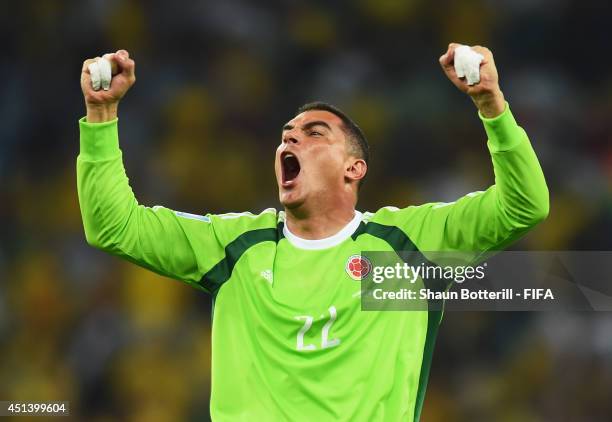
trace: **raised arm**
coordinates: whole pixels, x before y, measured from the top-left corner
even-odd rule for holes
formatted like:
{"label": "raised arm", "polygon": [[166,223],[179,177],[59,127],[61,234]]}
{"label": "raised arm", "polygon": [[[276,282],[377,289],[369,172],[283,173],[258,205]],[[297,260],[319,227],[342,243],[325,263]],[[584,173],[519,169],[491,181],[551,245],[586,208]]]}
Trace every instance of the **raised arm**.
{"label": "raised arm", "polygon": [[379,212],[404,230],[413,243],[422,251],[434,252],[443,251],[466,251],[476,259],[485,252],[501,250],[518,239],[547,216],[549,209],[549,195],[544,175],[525,131],[518,126],[499,87],[497,71],[490,51],[482,47],[472,47],[484,56],[480,69],[480,82],[471,86],[462,78],[458,78],[453,67],[453,55],[457,44],[450,44],[448,50],[440,59],[440,64],[451,81],[463,92],[469,95],[477,107],[488,138],[487,146],[490,152],[495,176],[495,184],[484,191],[472,192],[451,203],[432,203],[401,209],[384,209]]}
{"label": "raised arm", "polygon": [[77,178],[79,199],[85,233],[88,244],[124,258],[161,274],[193,284],[197,287],[202,275],[224,257],[224,250],[216,236],[214,226],[209,217],[179,213],[163,207],[146,207],[139,204],[133,193],[124,169],[121,152],[119,148],[117,114],[118,103],[135,81],[133,61],[125,50],[120,50],[111,58],[117,65],[119,73],[113,77],[109,91],[96,91],[92,89],[88,66],[93,59],[84,62],[81,77],[81,83],[88,115],[79,121],[80,131],[80,153],[77,159]]}
{"label": "raised arm", "polygon": [[440,63],[446,75],[457,88],[469,96],[477,108],[488,138],[487,146],[491,155],[495,177],[495,185],[483,192],[477,192],[466,196],[451,204],[441,204],[433,205],[430,212],[433,224],[438,220],[445,225],[444,234],[436,246],[444,248],[480,251],[499,250],[516,240],[548,215],[549,207],[549,194],[544,176],[534,151],[524,130],[518,126],[500,89],[498,73],[491,51],[485,47],[475,46],[471,49],[484,56],[480,66],[480,82],[469,86],[465,78],[459,78],[455,72],[454,57],[458,44],[451,43],[446,53],[440,57]]}
{"label": "raised arm", "polygon": [[423,251],[459,251],[474,252],[477,256],[485,252],[501,250],[518,239],[537,224],[547,217],[549,209],[549,196],[542,170],[525,131],[517,125],[507,104],[505,111],[494,119],[488,119],[481,116],[488,139],[487,145],[491,156],[496,183],[484,191],[472,192],[451,203],[432,203],[412,208],[410,213],[411,217],[405,224],[415,244]]}

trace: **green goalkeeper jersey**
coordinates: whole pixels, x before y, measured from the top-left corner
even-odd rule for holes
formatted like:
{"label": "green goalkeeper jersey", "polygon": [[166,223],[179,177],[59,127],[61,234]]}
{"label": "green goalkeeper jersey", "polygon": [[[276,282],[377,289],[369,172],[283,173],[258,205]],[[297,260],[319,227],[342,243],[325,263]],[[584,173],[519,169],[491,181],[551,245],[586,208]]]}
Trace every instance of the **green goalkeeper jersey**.
{"label": "green goalkeeper jersey", "polygon": [[404,208],[384,207],[375,212],[355,212],[355,218],[336,235],[320,240],[304,240],[288,231],[283,213],[270,208],[258,214],[238,213],[195,215],[157,206],[150,208],[138,203],[128,183],[118,142],[117,120],[98,124],[80,121],[80,154],[77,161],[78,191],[86,238],[92,245],[161,274],[189,284],[213,295],[211,417],[215,421],[418,421],[423,402],[437,329],[441,319],[440,311],[370,312],[361,311],[360,282],[348,268],[348,259],[365,251],[487,251],[504,249],[548,214],[548,192],[543,174],[528,138],[507,107],[503,114],[493,119],[483,118],[495,175],[495,184],[485,191],[473,192],[451,203],[432,203]]}

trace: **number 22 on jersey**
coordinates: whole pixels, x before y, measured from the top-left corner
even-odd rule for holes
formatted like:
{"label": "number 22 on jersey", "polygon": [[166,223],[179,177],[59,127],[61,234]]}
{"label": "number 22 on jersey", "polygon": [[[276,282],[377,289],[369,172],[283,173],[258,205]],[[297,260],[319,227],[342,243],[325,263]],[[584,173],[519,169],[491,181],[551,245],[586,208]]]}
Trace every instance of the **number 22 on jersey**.
{"label": "number 22 on jersey", "polygon": [[[321,333],[320,349],[325,349],[334,347],[340,344],[340,339],[336,338],[334,339],[330,339],[330,331],[337,318],[337,311],[334,305],[328,308],[330,317],[323,327]],[[295,319],[300,321],[304,321],[304,324],[298,332],[296,342],[296,349],[299,351],[307,351],[316,350],[318,347],[314,344],[304,344],[304,336],[310,329],[314,320],[313,316],[307,315],[303,315],[301,316],[296,316]]]}

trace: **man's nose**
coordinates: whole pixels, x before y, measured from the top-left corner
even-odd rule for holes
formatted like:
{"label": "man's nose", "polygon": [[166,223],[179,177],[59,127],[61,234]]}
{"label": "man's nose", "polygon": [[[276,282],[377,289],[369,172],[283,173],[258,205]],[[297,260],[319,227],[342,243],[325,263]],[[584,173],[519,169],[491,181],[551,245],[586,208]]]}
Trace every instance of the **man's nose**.
{"label": "man's nose", "polygon": [[298,144],[299,142],[298,138],[292,133],[286,133],[283,137],[283,143],[286,144]]}

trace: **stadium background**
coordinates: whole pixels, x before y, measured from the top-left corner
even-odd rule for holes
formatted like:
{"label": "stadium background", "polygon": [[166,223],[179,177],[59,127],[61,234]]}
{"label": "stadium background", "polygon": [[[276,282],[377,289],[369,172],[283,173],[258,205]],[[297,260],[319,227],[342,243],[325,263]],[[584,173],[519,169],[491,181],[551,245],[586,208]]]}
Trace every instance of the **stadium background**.
{"label": "stadium background", "polygon": [[[374,157],[358,209],[446,200],[489,186],[493,179],[483,131],[471,102],[447,81],[436,61],[449,41],[486,45],[494,51],[503,90],[517,118],[530,135],[543,166],[551,193],[551,217],[514,248],[543,250],[612,249],[612,77],[607,20],[612,10],[608,2],[535,0],[471,0],[459,2],[364,0],[343,3],[315,2],[250,3],[238,0],[190,1],[41,1],[6,2],[0,15],[1,52],[0,135],[0,400],[69,400],[79,420],[207,420],[210,370],[210,297],[177,282],[167,280],[86,246],[76,197],[75,158],[78,152],[78,118],[85,114],[78,75],[84,58],[125,47],[136,61],[138,81],[120,105],[120,137],[131,182],[140,202],[196,213],[257,210],[277,205],[272,156],[283,124],[303,102],[321,98],[343,107],[366,130]],[[448,313],[439,335],[423,417],[423,421],[604,421],[612,416],[612,316],[608,313]]]}

